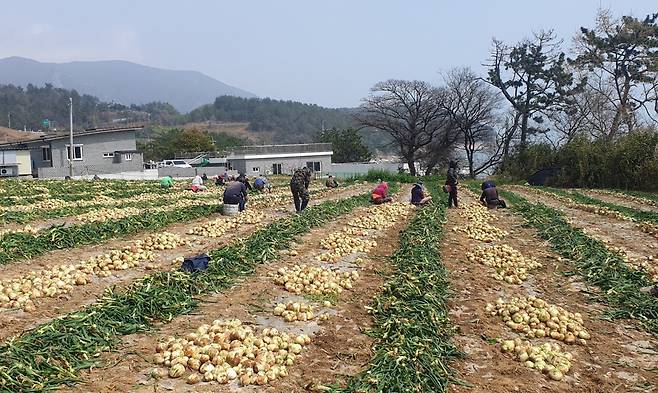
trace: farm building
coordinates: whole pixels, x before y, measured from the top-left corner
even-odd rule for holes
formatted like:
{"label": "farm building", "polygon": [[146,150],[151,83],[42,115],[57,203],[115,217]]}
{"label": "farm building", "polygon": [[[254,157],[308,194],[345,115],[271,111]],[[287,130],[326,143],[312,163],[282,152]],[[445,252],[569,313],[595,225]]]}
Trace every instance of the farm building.
{"label": "farm building", "polygon": [[226,158],[229,168],[250,176],[256,176],[260,174],[290,174],[297,168],[308,167],[318,173],[322,173],[331,169],[332,147],[330,143],[314,143],[310,144],[289,144],[279,145],[245,146],[233,148]]}
{"label": "farm building", "polygon": [[[74,134],[73,153],[73,166],[74,176],[116,173],[130,171],[143,171],[143,160],[142,153],[136,150],[136,130],[142,127],[118,128],[85,130]],[[70,153],[68,133],[67,134],[43,135],[37,138],[17,142],[0,144],[0,150],[13,153],[8,153],[9,160],[20,157],[24,160],[25,152],[29,152],[29,160],[18,167],[18,175],[29,174],[41,178],[60,178],[69,175],[69,162],[68,158]],[[29,172],[25,170],[29,165]]]}
{"label": "farm building", "polygon": [[0,177],[30,176],[32,173],[31,166],[30,153],[28,149],[14,149],[10,150],[0,150]]}

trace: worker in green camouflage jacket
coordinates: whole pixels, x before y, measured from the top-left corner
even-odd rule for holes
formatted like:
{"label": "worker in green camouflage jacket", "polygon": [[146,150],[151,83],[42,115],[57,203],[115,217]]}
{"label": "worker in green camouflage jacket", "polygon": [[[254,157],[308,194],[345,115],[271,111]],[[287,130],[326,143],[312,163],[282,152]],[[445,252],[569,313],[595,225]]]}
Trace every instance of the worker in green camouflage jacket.
{"label": "worker in green camouflage jacket", "polygon": [[290,183],[291,190],[293,197],[296,211],[299,212],[303,211],[307,207],[309,200],[309,195],[308,188],[310,183],[311,177],[311,171],[307,167],[303,167],[305,168],[295,170]]}

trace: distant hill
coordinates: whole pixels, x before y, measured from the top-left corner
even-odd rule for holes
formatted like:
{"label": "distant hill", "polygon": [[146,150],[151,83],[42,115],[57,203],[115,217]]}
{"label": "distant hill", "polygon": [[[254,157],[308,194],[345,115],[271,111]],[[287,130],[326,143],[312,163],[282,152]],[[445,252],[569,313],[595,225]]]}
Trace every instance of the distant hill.
{"label": "distant hill", "polygon": [[30,84],[40,87],[46,84],[50,84],[57,88],[74,89],[83,94],[93,95],[106,102],[117,102],[127,106],[131,104],[143,104],[156,101],[169,103],[181,112],[186,112],[213,101],[216,97],[224,95],[243,97],[255,97],[254,94],[223,83],[204,74],[194,71],[176,71],[150,67],[125,61],[95,61],[60,63],[44,63],[21,57],[0,58],[0,84],[11,84],[24,87]]}
{"label": "distant hill", "polygon": [[[203,105],[187,113],[181,113],[167,102],[153,102],[129,106],[103,101],[89,94],[80,95],[77,91],[54,87],[48,84],[40,88],[30,84],[25,88],[0,84],[0,126],[8,126],[10,113],[12,127],[51,132],[67,130],[69,122],[69,97],[73,97],[75,129],[112,126],[118,124],[143,124],[155,126],[194,128],[219,135],[229,136],[256,144],[305,143],[315,141],[321,129],[356,127],[353,115],[359,110],[355,108],[334,109],[292,101],[224,96],[217,97],[212,104]],[[390,151],[391,138],[384,133],[361,128],[360,133],[370,148],[375,151]],[[142,138],[150,138],[152,130],[150,126],[139,133]]]}
{"label": "distant hill", "polygon": [[324,128],[344,128],[354,126],[354,120],[349,110],[325,108],[317,105],[290,101],[277,100],[266,98],[245,98],[222,96],[215,99],[213,104],[204,105],[187,114],[188,121],[195,122],[249,122],[248,130],[258,133],[270,133],[269,137],[280,143],[296,143],[311,142],[316,134]]}
{"label": "distant hill", "polygon": [[36,139],[45,134],[37,132],[27,132],[11,129],[4,127],[0,127],[0,143],[14,142],[18,142],[32,139]]}

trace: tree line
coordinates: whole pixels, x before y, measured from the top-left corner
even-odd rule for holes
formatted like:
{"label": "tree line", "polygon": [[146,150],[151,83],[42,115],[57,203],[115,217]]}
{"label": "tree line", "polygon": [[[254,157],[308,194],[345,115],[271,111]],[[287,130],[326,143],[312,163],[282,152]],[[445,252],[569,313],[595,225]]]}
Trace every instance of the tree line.
{"label": "tree line", "polygon": [[537,144],[555,152],[573,143],[601,140],[600,144],[613,144],[625,135],[637,132],[651,144],[658,120],[658,13],[642,18],[627,16],[616,19],[607,11],[599,11],[594,28],[582,27],[573,41],[574,45],[566,51],[564,42],[551,31],[541,31],[522,41],[510,44],[493,39],[489,57],[484,64],[487,70],[486,75],[479,75],[469,68],[455,68],[443,74],[442,84],[438,86],[422,81],[389,80],[375,84],[364,101],[357,116],[359,123],[384,132],[394,139],[400,155],[415,175],[417,162],[429,173],[457,151],[464,155],[469,175],[473,177],[496,168],[504,174],[505,168],[515,168],[514,175],[529,175],[522,168],[531,169],[526,163],[534,159],[531,153],[542,149],[529,149]]}
{"label": "tree line", "polygon": [[40,87],[29,84],[25,87],[10,85],[0,85],[0,125],[16,129],[40,130],[44,131],[65,130],[69,129],[69,98],[73,98],[75,127],[87,128],[110,125],[114,123],[131,122],[151,123],[167,125],[179,124],[186,119],[169,103],[155,102],[139,105],[127,105],[111,102],[105,102],[94,96],[79,93],[75,90],[56,88],[50,84]]}
{"label": "tree line", "polygon": [[[275,140],[280,143],[291,142],[301,143],[313,141],[319,131],[332,128],[345,129],[354,125],[354,120],[349,109],[330,109],[316,105],[280,100],[223,96],[217,98],[214,103],[202,106],[186,114],[179,113],[172,105],[162,102],[154,102],[138,105],[125,105],[118,103],[104,102],[96,97],[46,84],[43,88],[29,85],[24,88],[11,85],[0,85],[0,125],[9,127],[11,117],[11,128],[49,131],[56,130],[67,130],[69,126],[69,97],[73,97],[74,111],[74,119],[76,127],[86,128],[103,126],[114,123],[142,123],[155,125],[176,126],[191,122],[247,122],[251,131],[272,133]],[[50,122],[49,126],[42,123],[46,118]]]}

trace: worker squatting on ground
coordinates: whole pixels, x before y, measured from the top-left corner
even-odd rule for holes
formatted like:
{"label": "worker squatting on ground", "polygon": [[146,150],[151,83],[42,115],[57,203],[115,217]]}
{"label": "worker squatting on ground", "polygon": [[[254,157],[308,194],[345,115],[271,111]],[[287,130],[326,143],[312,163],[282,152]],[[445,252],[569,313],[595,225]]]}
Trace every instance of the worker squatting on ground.
{"label": "worker squatting on ground", "polygon": [[331,175],[329,175],[327,180],[325,184],[327,188],[337,188],[338,186],[338,184],[334,177]]}
{"label": "worker squatting on ground", "polygon": [[449,194],[448,199],[448,206],[453,207],[458,208],[457,190],[458,178],[457,167],[457,163],[454,161],[450,161],[445,184],[444,190]]}
{"label": "worker squatting on ground", "polygon": [[305,167],[304,168],[295,170],[295,171],[291,179],[290,186],[296,211],[299,212],[303,211],[307,207],[309,200],[309,194],[308,189],[311,179],[311,170]]}
{"label": "worker squatting on ground", "polygon": [[200,191],[204,191],[207,189],[201,176],[200,175],[196,175],[192,181],[192,183],[190,187],[191,190],[195,192]]}
{"label": "worker squatting on ground", "polygon": [[497,191],[495,183],[493,181],[487,180],[481,184],[482,193],[480,197],[480,203],[486,206],[490,209],[495,209],[498,207],[505,208],[506,204],[504,200],[500,199]]}
{"label": "worker squatting on ground", "polygon": [[223,203],[225,204],[238,205],[240,212],[245,210],[248,197],[248,192],[245,183],[236,180],[232,180],[234,181],[229,182],[224,191],[223,198]]}
{"label": "worker squatting on ground", "polygon": [[235,179],[238,181],[244,183],[248,190],[249,191],[253,191],[253,189],[246,175],[244,174],[239,174],[239,176]]}
{"label": "worker squatting on ground", "polygon": [[160,181],[160,187],[163,188],[171,188],[173,185],[173,180],[171,176],[164,176]]}
{"label": "worker squatting on ground", "polygon": [[418,181],[413,185],[411,192],[411,203],[418,206],[424,205],[428,203],[432,200],[432,197],[428,195],[423,185],[423,181]]}
{"label": "worker squatting on ground", "polygon": [[384,180],[378,185],[376,186],[371,195],[371,202],[374,204],[380,204],[390,202],[392,201],[392,198],[387,195],[388,190],[389,186]]}
{"label": "worker squatting on ground", "polygon": [[253,188],[260,192],[264,192],[266,189],[268,193],[271,192],[272,187],[268,180],[265,176],[261,174],[254,180],[254,184]]}

